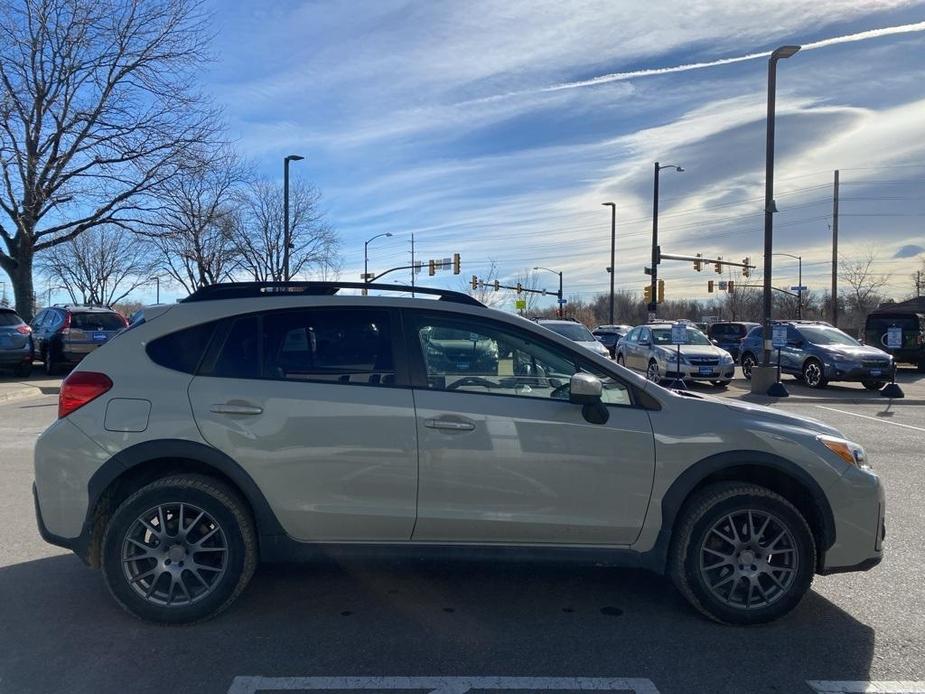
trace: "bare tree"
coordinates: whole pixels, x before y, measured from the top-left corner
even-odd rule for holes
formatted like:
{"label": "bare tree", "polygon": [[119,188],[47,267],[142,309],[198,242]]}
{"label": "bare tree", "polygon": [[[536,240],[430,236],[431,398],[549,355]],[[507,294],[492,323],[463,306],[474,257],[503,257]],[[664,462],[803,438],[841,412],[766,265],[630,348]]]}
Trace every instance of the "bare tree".
{"label": "bare tree", "polygon": [[95,227],[67,242],[53,246],[40,257],[37,267],[54,281],[60,283],[68,292],[73,301],[82,303],[111,305],[121,301],[136,288],[149,283],[154,266],[149,246],[138,241],[133,234],[119,227],[107,225]]}
{"label": "bare tree", "polygon": [[0,206],[7,220],[0,225],[0,267],[11,277],[18,309],[27,320],[32,314],[34,254],[67,242],[88,229],[107,223],[129,226],[140,220],[149,203],[147,193],[175,174],[179,153],[210,136],[214,117],[193,87],[194,68],[202,63],[205,44],[204,21],[194,0],[23,0],[1,4],[0,19]]}
{"label": "bare tree", "polygon": [[328,224],[320,204],[321,194],[314,186],[300,184],[291,185],[289,198],[290,230],[290,251],[289,274],[285,277],[284,260],[284,225],[282,204],[283,192],[280,186],[264,180],[259,180],[252,183],[243,194],[240,219],[236,229],[237,248],[242,269],[249,273],[255,281],[288,281],[294,277],[314,271],[326,274],[336,273],[340,265],[338,236],[332,226]]}
{"label": "bare tree", "polygon": [[244,179],[244,167],[229,149],[223,147],[215,150],[204,149],[188,154],[179,173],[157,192],[162,205],[153,218],[154,225],[148,234],[151,242],[158,250],[160,268],[188,292],[228,279],[239,261],[237,246],[236,188]]}
{"label": "bare tree", "polygon": [[849,287],[845,293],[849,310],[859,315],[865,315],[876,306],[880,298],[879,293],[887,284],[889,279],[887,275],[874,272],[872,266],[877,262],[876,253],[872,250],[868,250],[862,255],[854,258],[841,260],[839,264],[839,279]]}
{"label": "bare tree", "polygon": [[507,297],[503,292],[494,290],[494,282],[499,279],[499,273],[496,261],[491,258],[487,272],[483,276],[479,278],[480,282],[477,288],[473,289],[469,280],[464,282],[463,290],[486,306],[493,307],[500,307],[505,301]]}

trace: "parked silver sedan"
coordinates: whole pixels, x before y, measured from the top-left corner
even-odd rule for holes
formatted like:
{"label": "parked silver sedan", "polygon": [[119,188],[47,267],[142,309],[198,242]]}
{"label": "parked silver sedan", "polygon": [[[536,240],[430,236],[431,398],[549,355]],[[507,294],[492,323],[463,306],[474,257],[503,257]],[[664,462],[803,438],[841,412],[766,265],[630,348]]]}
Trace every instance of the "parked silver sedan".
{"label": "parked silver sedan", "polygon": [[[619,364],[645,373],[649,380],[659,383],[664,379],[703,380],[722,387],[727,386],[734,376],[735,369],[734,360],[728,352],[714,345],[703,333],[692,326],[687,327],[687,342],[678,348],[671,340],[672,323],[653,323],[635,327],[618,343],[616,359]],[[680,350],[680,365],[678,362]]]}

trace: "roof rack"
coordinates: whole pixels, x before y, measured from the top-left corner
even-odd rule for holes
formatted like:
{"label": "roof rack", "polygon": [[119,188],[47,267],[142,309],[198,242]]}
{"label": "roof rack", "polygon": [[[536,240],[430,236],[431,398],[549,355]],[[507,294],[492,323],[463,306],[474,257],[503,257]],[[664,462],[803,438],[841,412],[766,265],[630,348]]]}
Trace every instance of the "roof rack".
{"label": "roof rack", "polygon": [[233,282],[213,284],[199,289],[179,302],[183,303],[229,299],[256,298],[285,295],[292,296],[333,296],[343,289],[366,289],[374,291],[403,292],[438,296],[440,300],[476,306],[484,306],[481,302],[465,293],[429,287],[413,287],[404,285],[330,281],[291,281],[289,282]]}

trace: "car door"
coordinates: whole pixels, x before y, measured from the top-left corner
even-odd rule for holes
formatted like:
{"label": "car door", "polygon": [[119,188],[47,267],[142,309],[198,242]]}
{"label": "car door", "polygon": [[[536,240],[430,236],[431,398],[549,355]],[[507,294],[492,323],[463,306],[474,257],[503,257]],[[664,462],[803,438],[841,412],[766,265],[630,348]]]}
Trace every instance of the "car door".
{"label": "car door", "polygon": [[47,309],[39,312],[34,318],[31,325],[34,350],[37,357],[41,356],[45,338],[43,326],[49,312]]}
{"label": "car door", "polygon": [[[654,471],[653,435],[647,412],[634,403],[630,388],[610,374],[586,361],[580,353],[562,347],[528,331],[486,318],[430,312],[406,315],[409,353],[416,359],[413,371],[420,467],[417,521],[412,540],[421,542],[530,543],[628,545],[636,540],[648,506]],[[606,424],[591,424],[584,418],[581,407],[568,401],[569,377],[579,369],[605,377],[604,397],[611,417]],[[448,355],[445,345],[467,341],[471,352]]]}
{"label": "car door", "polygon": [[312,308],[249,314],[222,322],[188,391],[197,425],[205,439],[237,462],[252,476],[289,535],[302,541],[409,541],[416,516],[417,475],[417,448],[413,401],[402,352],[395,346],[400,337],[395,314],[389,310],[358,308]]}
{"label": "car door", "polygon": [[624,365],[628,368],[632,368],[633,353],[637,346],[637,341],[640,328],[633,328],[626,336],[624,340],[623,351],[623,357]]}
{"label": "car door", "polygon": [[[780,350],[781,369],[790,373],[801,374],[805,353],[806,342],[805,339],[794,326],[787,325],[787,345]],[[776,349],[772,353],[772,359],[777,358]]]}
{"label": "car door", "polygon": [[637,336],[636,344],[634,346],[632,360],[632,368],[641,371],[645,371],[648,365],[649,350],[651,349],[651,331],[645,327],[640,327]]}

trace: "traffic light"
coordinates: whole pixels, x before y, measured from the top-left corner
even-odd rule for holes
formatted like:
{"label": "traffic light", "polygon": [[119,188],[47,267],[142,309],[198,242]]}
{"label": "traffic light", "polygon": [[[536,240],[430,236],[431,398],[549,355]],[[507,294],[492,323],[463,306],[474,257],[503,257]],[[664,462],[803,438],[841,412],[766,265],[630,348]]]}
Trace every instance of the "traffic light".
{"label": "traffic light", "polygon": [[471,288],[474,290],[478,289],[479,284],[477,275],[473,275],[471,279]]}
{"label": "traffic light", "polygon": [[519,281],[516,286],[516,292],[518,295],[522,293],[523,289],[522,285]]}
{"label": "traffic light", "polygon": [[715,272],[718,274],[722,274],[722,256],[718,256],[716,260],[715,268]]}
{"label": "traffic light", "polygon": [[714,280],[709,280],[707,284],[707,288],[709,294],[714,292]]}
{"label": "traffic light", "polygon": [[750,268],[748,267],[751,263],[750,262],[750,257],[744,257],[743,262],[744,266],[742,270],[742,276],[746,278],[750,277]]}
{"label": "traffic light", "polygon": [[461,268],[461,257],[459,253],[454,253],[453,258],[453,274],[456,275],[460,274]]}
{"label": "traffic light", "polygon": [[433,258],[428,261],[428,272],[429,276],[434,276],[436,273],[436,262]]}
{"label": "traffic light", "polygon": [[663,279],[659,279],[657,289],[657,303],[664,303],[665,295],[665,282]]}
{"label": "traffic light", "polygon": [[496,279],[494,282],[494,291],[496,291],[496,292],[500,290],[500,281]]}
{"label": "traffic light", "polygon": [[734,292],[734,281],[730,280],[729,280],[727,284],[727,290],[730,294]]}
{"label": "traffic light", "polygon": [[650,304],[652,303],[652,289],[651,285],[646,285],[644,288],[644,299],[645,303]]}
{"label": "traffic light", "polygon": [[697,260],[693,261],[694,270],[699,272],[703,270],[702,269],[703,264],[701,259],[702,257],[702,253],[696,253]]}

